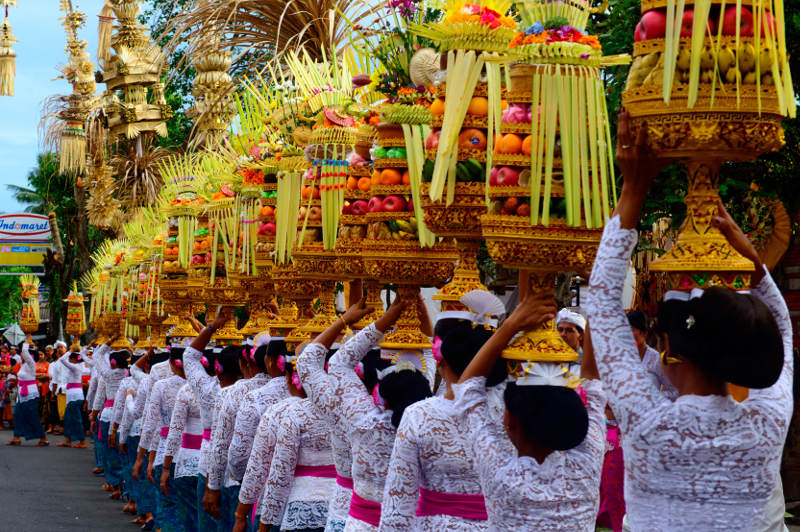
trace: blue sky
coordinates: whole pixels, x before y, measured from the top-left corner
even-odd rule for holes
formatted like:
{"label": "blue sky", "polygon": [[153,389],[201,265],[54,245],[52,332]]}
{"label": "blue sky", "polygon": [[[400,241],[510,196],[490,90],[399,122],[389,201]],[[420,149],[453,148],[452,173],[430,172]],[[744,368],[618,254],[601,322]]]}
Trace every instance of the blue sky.
{"label": "blue sky", "polygon": [[[13,33],[19,41],[14,47],[17,54],[16,66],[15,97],[0,97],[0,199],[0,212],[10,213],[19,211],[20,207],[11,197],[6,185],[11,184],[26,186],[28,173],[35,165],[39,147],[37,128],[40,117],[42,101],[52,94],[65,94],[71,92],[71,86],[64,80],[50,81],[60,74],[56,67],[65,62],[66,37],[59,19],[63,14],[59,9],[59,0],[19,0],[18,7],[9,9],[9,20],[13,28]],[[103,5],[103,0],[73,0],[73,4],[78,3],[77,9],[87,15],[87,23],[79,35],[89,43],[87,48],[95,61],[97,42],[97,16]]]}

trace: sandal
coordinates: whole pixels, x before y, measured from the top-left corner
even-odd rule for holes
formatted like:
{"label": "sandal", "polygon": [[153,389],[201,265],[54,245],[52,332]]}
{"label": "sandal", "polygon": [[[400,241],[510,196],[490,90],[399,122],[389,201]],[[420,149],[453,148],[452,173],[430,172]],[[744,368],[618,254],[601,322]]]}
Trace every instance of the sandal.
{"label": "sandal", "polygon": [[155,523],[154,519],[150,518],[152,519],[146,521],[142,527],[141,526],[140,530],[147,531],[152,531],[154,528]]}
{"label": "sandal", "polygon": [[87,447],[85,443],[79,443],[75,444],[72,444],[71,447],[74,448],[79,448],[84,449]]}
{"label": "sandal", "polygon": [[61,442],[57,444],[56,443],[56,447],[71,447],[71,444],[65,441],[66,442]]}
{"label": "sandal", "polygon": [[109,494],[109,499],[115,500],[119,500],[121,497],[121,492],[118,488],[113,491],[113,492]]}
{"label": "sandal", "polygon": [[19,440],[12,440],[8,442],[5,444],[8,446],[21,446],[21,441]]}
{"label": "sandal", "polygon": [[142,516],[137,516],[136,518],[129,522],[132,524],[143,524],[146,522],[144,517]]}
{"label": "sandal", "polygon": [[41,447],[49,446],[50,444],[50,442],[46,440],[44,441],[39,441],[36,445],[36,446]]}
{"label": "sandal", "polygon": [[104,483],[101,488],[104,491],[113,491],[113,487],[106,483]]}
{"label": "sandal", "polygon": [[[102,467],[97,467],[92,470],[92,473],[96,475],[100,475],[103,474],[104,471]],[[85,444],[84,445],[85,447]]]}

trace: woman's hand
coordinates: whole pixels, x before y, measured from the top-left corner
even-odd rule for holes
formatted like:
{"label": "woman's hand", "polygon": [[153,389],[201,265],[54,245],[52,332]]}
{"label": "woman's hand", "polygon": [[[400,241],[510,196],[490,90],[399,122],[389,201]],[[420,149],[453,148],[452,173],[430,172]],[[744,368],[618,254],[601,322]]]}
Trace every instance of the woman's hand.
{"label": "woman's hand", "polygon": [[376,328],[381,332],[386,332],[394,325],[401,315],[403,311],[407,306],[407,302],[398,297],[396,297],[392,304],[385,312],[375,323]]}
{"label": "woman's hand", "polygon": [[170,473],[170,469],[166,468],[162,470],[160,481],[161,490],[164,495],[168,496],[169,485],[168,484]]}
{"label": "woman's hand", "polygon": [[219,306],[214,320],[211,325],[211,328],[217,330],[227,323],[231,319],[233,315],[233,307],[227,307]]}
{"label": "woman's hand", "polygon": [[535,292],[529,291],[523,298],[518,306],[504,322],[502,327],[507,327],[517,332],[525,330],[532,330],[540,327],[548,321],[554,319],[557,313],[557,307],[554,290],[539,290]]}
{"label": "woman's hand", "polygon": [[132,469],[132,476],[135,480],[140,481],[140,475],[143,462],[142,458],[138,455]]}
{"label": "woman's hand", "polygon": [[757,286],[765,275],[764,266],[758,253],[753,245],[741,229],[732,218],[720,200],[718,208],[718,215],[712,219],[712,225],[720,230],[725,236],[731,246],[738,252],[746,258],[754,263],[755,267],[755,271],[752,275],[751,280],[751,286]]}
{"label": "woman's hand", "polygon": [[372,307],[367,307],[365,299],[362,298],[348,309],[341,317],[344,322],[348,325],[359,322],[362,319],[375,311]]}

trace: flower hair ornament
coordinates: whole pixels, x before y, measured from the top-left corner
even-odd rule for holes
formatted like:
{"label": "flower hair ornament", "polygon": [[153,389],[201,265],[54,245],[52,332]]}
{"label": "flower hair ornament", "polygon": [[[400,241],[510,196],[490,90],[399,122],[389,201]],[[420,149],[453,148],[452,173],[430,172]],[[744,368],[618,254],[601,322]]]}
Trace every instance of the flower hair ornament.
{"label": "flower hair ornament", "polygon": [[208,359],[205,355],[202,355],[200,359],[201,363],[203,366],[203,367],[207,369],[209,367],[210,363]]}
{"label": "flower hair ornament", "polygon": [[497,317],[504,315],[506,312],[505,305],[498,297],[486,290],[480,290],[476,289],[468,292],[459,299],[460,303],[469,309],[468,311],[448,311],[440,312],[436,321],[444,319],[459,319],[471,321],[474,327],[481,326],[487,329],[495,328],[498,322]]}
{"label": "flower hair ornament", "polygon": [[433,339],[432,346],[432,354],[434,359],[437,363],[441,363],[444,359],[441,353],[442,339],[437,336]]}
{"label": "flower hair ornament", "polygon": [[414,363],[409,360],[405,359],[401,359],[384,369],[377,372],[377,376],[379,381],[383,380],[387,376],[394,373],[398,373],[404,371],[420,371],[418,367]]}
{"label": "flower hair ornament", "polygon": [[359,362],[355,367],[354,370],[356,374],[359,378],[363,380],[364,378],[364,367],[363,362]]}
{"label": "flower hair ornament", "polygon": [[515,381],[518,386],[523,385],[540,385],[561,386],[574,389],[578,387],[583,380],[573,375],[565,364],[557,362],[524,362],[522,365],[521,375]]}
{"label": "flower hair ornament", "polygon": [[292,375],[291,379],[293,384],[298,391],[301,391],[303,388],[303,386],[298,373],[295,370]]}
{"label": "flower hair ornament", "polygon": [[385,408],[385,402],[381,395],[379,391],[380,384],[378,382],[374,387],[372,393],[373,402],[377,407],[381,408]]}
{"label": "flower hair ornament", "polygon": [[178,359],[176,359],[172,362],[174,362],[175,366],[179,368],[183,368],[183,365],[182,360]]}
{"label": "flower hair ornament", "polygon": [[215,360],[214,362],[214,366],[216,373],[220,374],[223,373],[223,367],[219,361],[220,360]]}
{"label": "flower hair ornament", "polygon": [[278,368],[281,372],[285,372],[286,368],[286,359],[284,355],[279,355],[276,364]]}

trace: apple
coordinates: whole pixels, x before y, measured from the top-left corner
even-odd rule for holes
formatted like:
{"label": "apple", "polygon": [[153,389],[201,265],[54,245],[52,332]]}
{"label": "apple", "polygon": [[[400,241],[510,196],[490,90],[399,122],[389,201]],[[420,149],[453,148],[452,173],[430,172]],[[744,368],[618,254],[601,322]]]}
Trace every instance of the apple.
{"label": "apple", "polygon": [[515,197],[510,197],[506,199],[503,205],[503,209],[507,212],[514,213],[519,205],[520,203],[519,199]]}
{"label": "apple", "polygon": [[312,190],[312,195],[313,199],[320,199],[321,197],[321,192],[319,188],[315,186]]}
{"label": "apple", "polygon": [[643,15],[639,23],[639,33],[642,40],[647,40],[661,38],[665,37],[666,29],[666,14],[657,10],[650,10]]}
{"label": "apple", "polygon": [[530,216],[530,205],[526,203],[521,203],[517,208],[516,213],[517,215],[526,217]]}
{"label": "apple", "polygon": [[378,196],[374,196],[369,200],[368,207],[368,212],[372,213],[376,213],[383,212],[383,200]]}
{"label": "apple", "polygon": [[426,139],[425,144],[425,149],[428,150],[437,149],[438,147],[440,135],[440,131],[432,131]]}
{"label": "apple", "polygon": [[276,224],[273,222],[267,222],[265,225],[266,234],[269,235],[274,236],[276,233]]}
{"label": "apple", "polygon": [[498,186],[497,177],[500,171],[500,167],[493,167],[490,172],[489,177],[489,182],[490,186]]}
{"label": "apple", "polygon": [[317,206],[311,206],[308,212],[308,216],[310,220],[321,220],[322,216],[322,212],[321,207]]}
{"label": "apple", "polygon": [[414,198],[410,197],[409,198],[407,201],[407,209],[409,212],[413,212],[414,210],[414,206],[413,199]]}
{"label": "apple", "polygon": [[342,214],[352,214],[352,209],[353,211],[352,204],[348,201],[344,201],[342,209]]}
{"label": "apple", "polygon": [[761,19],[761,35],[764,36],[766,35],[767,27],[769,27],[770,32],[774,39],[776,35],[777,30],[776,21],[769,11],[765,11]]}
{"label": "apple", "polygon": [[[736,18],[737,14],[735,5],[726,9],[721,19],[722,29],[722,35],[736,35]],[[740,18],[739,35],[747,37],[753,36],[753,16],[751,11],[745,7],[742,7],[740,13]]]}
{"label": "apple", "polygon": [[511,167],[505,166],[499,169],[497,176],[497,186],[517,186],[519,181],[519,171]]}
{"label": "apple", "polygon": [[261,222],[258,227],[257,234],[260,235],[265,235],[267,234],[266,229],[266,224],[265,222]]}
{"label": "apple", "polygon": [[353,202],[351,212],[355,215],[363,215],[369,212],[369,203],[365,200],[357,200]]}
{"label": "apple", "polygon": [[[690,9],[684,11],[682,19],[680,37],[690,37],[692,36],[694,20],[694,11]],[[716,25],[715,21],[709,18],[707,22],[708,27],[706,31],[712,34],[716,34]]]}
{"label": "apple", "polygon": [[402,197],[395,195],[389,195],[383,199],[383,212],[398,212],[405,211],[407,206],[405,201]]}
{"label": "apple", "polygon": [[634,39],[635,42],[638,42],[642,40],[640,28],[641,28],[641,22],[639,22],[635,28]]}
{"label": "apple", "polygon": [[302,205],[299,209],[298,216],[299,219],[305,219],[307,211],[307,208],[303,206]]}

